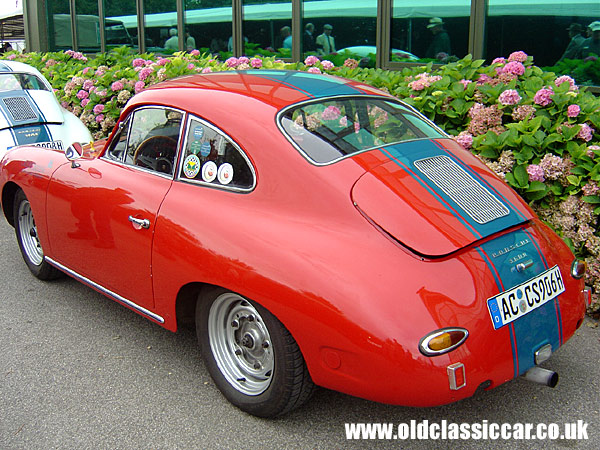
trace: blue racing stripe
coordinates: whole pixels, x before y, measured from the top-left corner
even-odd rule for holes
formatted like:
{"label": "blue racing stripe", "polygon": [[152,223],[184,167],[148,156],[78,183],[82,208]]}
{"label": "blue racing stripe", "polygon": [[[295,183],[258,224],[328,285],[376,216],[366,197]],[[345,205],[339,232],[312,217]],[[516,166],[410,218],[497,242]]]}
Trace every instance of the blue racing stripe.
{"label": "blue racing stripe", "polygon": [[[510,289],[538,275],[547,269],[546,261],[532,235],[521,229],[481,244],[483,250],[494,258],[492,263],[498,272],[504,286],[504,290]],[[546,303],[509,324],[513,328],[515,341],[512,347],[517,351],[516,375],[521,375],[535,365],[533,353],[545,344],[551,344],[554,352],[559,346],[561,340],[554,302]],[[518,272],[515,268],[517,257],[519,261],[531,260],[533,264],[522,272]],[[508,252],[504,249],[513,249]]]}
{"label": "blue racing stripe", "polygon": [[440,196],[437,190],[432,187],[430,182],[422,177],[418,176],[412,168],[395,155],[390,152],[388,147],[378,149],[387,156],[394,162],[401,167],[414,179],[441,203],[445,205],[448,211],[464,225],[473,235],[476,239],[480,239],[482,237],[471,225],[468,221],[453,208],[449,205],[447,201]]}
{"label": "blue racing stripe", "polygon": [[526,220],[526,218],[521,212],[517,206],[516,206],[493,186],[484,178],[472,168],[467,164],[465,164],[462,160],[458,158],[450,151],[444,147],[438,142],[434,141],[441,148],[443,152],[455,162],[460,165],[463,169],[472,175],[473,177],[490,190],[492,191],[506,203],[510,206],[510,207],[521,219]]}
{"label": "blue racing stripe", "polygon": [[[405,166],[414,167],[414,163],[419,160],[439,156],[448,156],[445,149],[441,148],[438,143],[432,140],[417,140],[386,146],[384,153],[390,157],[395,161],[401,161]],[[508,215],[504,216],[483,224],[479,223],[467,214],[460,214],[461,220],[467,223],[469,228],[474,230],[474,235],[478,237],[486,237],[498,231],[509,228],[523,222],[523,216],[514,207],[510,207],[504,203],[493,192],[488,191],[490,195],[495,196],[498,201],[506,206],[509,211]],[[463,208],[425,176],[419,178],[432,190],[436,192],[437,196],[443,199],[446,204],[453,205],[456,212],[464,212]],[[457,158],[451,158],[464,168],[465,164],[457,160]]]}
{"label": "blue racing stripe", "polygon": [[350,95],[364,95],[364,92],[348,84],[342,80],[322,76],[322,75],[303,72],[273,71],[262,70],[258,71],[250,71],[244,73],[278,82],[284,85],[297,90],[312,98],[318,98],[331,96]]}

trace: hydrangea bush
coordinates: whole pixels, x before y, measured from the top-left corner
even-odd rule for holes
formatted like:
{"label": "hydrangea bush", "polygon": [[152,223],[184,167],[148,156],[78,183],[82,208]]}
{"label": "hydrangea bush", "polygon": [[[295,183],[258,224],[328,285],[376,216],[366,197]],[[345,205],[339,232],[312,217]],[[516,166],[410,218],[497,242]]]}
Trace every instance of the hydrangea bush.
{"label": "hydrangea bush", "polygon": [[541,218],[558,232],[580,258],[585,258],[588,265],[586,283],[594,288],[592,314],[600,314],[600,243],[598,219],[600,212],[600,100],[578,86],[570,76],[558,76],[533,65],[533,58],[522,52],[514,52],[506,58],[497,58],[488,66],[469,56],[436,68],[431,64],[394,71],[362,67],[358,60],[348,58],[341,65],[309,55],[303,63],[287,63],[272,56],[230,57],[223,61],[212,55],[195,50],[189,53],[181,52],[165,57],[149,54],[135,54],[125,47],[90,59],[78,52],[10,54],[4,56],[34,65],[50,80],[62,105],[79,116],[97,138],[107,136],[114,126],[120,112],[131,96],[152,84],[181,75],[227,70],[294,69],[317,73],[328,73],[361,81],[388,92],[414,106],[440,126],[464,147],[477,155],[499,176],[504,179],[526,199]]}

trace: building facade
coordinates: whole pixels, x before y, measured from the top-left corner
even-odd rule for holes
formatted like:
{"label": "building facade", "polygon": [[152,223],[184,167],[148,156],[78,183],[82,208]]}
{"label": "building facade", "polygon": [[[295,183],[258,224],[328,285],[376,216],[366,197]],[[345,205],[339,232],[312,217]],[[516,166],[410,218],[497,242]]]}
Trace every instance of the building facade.
{"label": "building facade", "polygon": [[28,51],[50,51],[72,49],[85,52],[97,52],[124,45],[134,48],[140,52],[170,53],[174,51],[196,49],[226,56],[276,55],[282,58],[300,62],[311,53],[330,59],[337,55],[350,55],[365,59],[363,63],[387,69],[398,69],[407,64],[431,61],[443,63],[471,54],[476,59],[492,60],[519,50],[533,56],[536,65],[566,72],[582,69],[578,80],[580,84],[600,85],[600,73],[582,70],[600,51],[600,2],[596,0],[24,0],[24,14]]}

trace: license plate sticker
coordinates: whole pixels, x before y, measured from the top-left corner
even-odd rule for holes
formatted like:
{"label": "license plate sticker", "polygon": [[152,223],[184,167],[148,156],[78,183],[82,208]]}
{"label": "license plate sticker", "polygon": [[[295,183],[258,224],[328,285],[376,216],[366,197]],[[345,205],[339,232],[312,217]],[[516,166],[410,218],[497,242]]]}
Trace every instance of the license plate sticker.
{"label": "license plate sticker", "polygon": [[517,286],[503,292],[487,300],[488,309],[495,329],[498,329],[507,324],[525,315],[557,297],[560,294],[565,291],[564,285],[561,273],[557,265],[533,278]]}
{"label": "license plate sticker", "polygon": [[31,144],[28,145],[31,145],[46,148],[54,149],[59,150],[63,150],[63,144],[61,140],[54,140],[56,141],[43,142],[39,142]]}

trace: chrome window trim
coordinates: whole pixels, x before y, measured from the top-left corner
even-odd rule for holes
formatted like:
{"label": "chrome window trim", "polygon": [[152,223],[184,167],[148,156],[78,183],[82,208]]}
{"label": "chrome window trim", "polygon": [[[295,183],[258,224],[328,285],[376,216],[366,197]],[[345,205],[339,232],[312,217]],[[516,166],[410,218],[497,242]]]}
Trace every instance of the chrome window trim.
{"label": "chrome window trim", "polygon": [[[387,101],[398,104],[404,107],[437,131],[444,137],[450,137],[447,133],[412,106],[394,97],[388,97],[383,95],[365,94],[356,94],[354,95],[339,95],[315,98],[295,103],[287,106],[279,111],[276,116],[276,125],[282,134],[299,153],[312,165],[320,167],[328,166],[336,163],[340,161],[375,149],[384,148],[390,145],[395,145],[396,143],[370,147],[351,154],[342,156],[329,162],[318,162],[311,158],[293,139],[284,129],[282,123],[282,116],[289,110],[313,103],[318,103],[326,101],[344,98],[377,99],[375,100]],[[418,138],[397,142],[399,143],[412,142],[433,139],[431,138]]]}
{"label": "chrome window trim", "polygon": [[101,293],[126,306],[130,307],[139,313],[161,324],[164,324],[164,318],[141,306],[117,294],[95,282],[67,267],[49,257],[44,257],[47,262],[81,282],[97,290]]}
{"label": "chrome window trim", "polygon": [[[184,139],[180,148],[179,157],[176,165],[177,169],[175,180],[222,190],[240,193],[248,193],[253,191],[256,186],[256,172],[254,166],[246,154],[232,137],[222,130],[208,121],[190,113],[187,116],[184,133],[182,135]],[[232,186],[218,184],[181,177],[181,166],[182,166],[186,148],[188,143],[188,136],[192,120],[196,120],[207,127],[226,138],[242,156],[246,162],[252,174],[252,185],[247,188],[243,188]]]}
{"label": "chrome window trim", "polygon": [[[146,109],[166,109],[181,113],[182,115],[182,119],[180,125],[179,136],[177,144],[177,149],[174,161],[173,174],[170,175],[145,168],[126,163],[125,159],[127,152],[127,144],[125,151],[120,159],[116,159],[106,156],[110,149],[106,148],[99,159],[100,159],[114,163],[122,167],[132,168],[139,171],[155,175],[166,179],[173,180],[175,174],[178,169],[179,154],[181,153],[182,133],[183,128],[189,114],[185,111],[171,106],[151,105],[143,105],[129,113],[125,120],[131,119],[128,124],[127,133],[128,133],[127,142],[128,143],[130,132],[133,125],[133,115],[137,112]],[[110,147],[113,143],[112,139],[108,146]]]}

